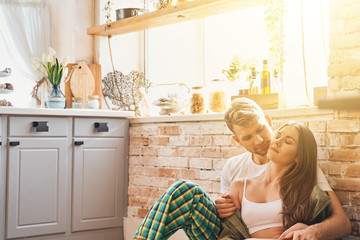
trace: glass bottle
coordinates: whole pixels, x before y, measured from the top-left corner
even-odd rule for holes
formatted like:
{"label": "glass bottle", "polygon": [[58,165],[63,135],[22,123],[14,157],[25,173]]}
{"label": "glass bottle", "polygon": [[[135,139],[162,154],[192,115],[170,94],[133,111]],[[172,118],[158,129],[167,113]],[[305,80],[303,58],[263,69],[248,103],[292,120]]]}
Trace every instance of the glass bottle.
{"label": "glass bottle", "polygon": [[204,105],[203,88],[202,86],[195,86],[197,87],[192,87],[191,102],[190,110],[191,114],[200,114],[204,113],[205,106]]}
{"label": "glass bottle", "polygon": [[251,76],[250,93],[251,94],[259,94],[259,83],[256,70],[254,69],[256,68],[252,68]]}
{"label": "glass bottle", "polygon": [[211,88],[209,96],[209,107],[210,111],[215,112],[224,112],[226,109],[226,93],[224,83],[224,81],[220,79],[215,79],[211,81]]}
{"label": "glass bottle", "polygon": [[92,109],[99,109],[100,104],[99,103],[99,96],[97,95],[91,95],[93,96],[89,96],[89,99],[87,103],[87,108]]}
{"label": "glass bottle", "polygon": [[270,92],[270,72],[268,70],[268,62],[267,60],[263,60],[263,69],[260,73],[261,89],[261,94],[269,94]]}
{"label": "glass bottle", "polygon": [[83,108],[83,105],[82,98],[78,97],[73,97],[72,100],[72,108]]}

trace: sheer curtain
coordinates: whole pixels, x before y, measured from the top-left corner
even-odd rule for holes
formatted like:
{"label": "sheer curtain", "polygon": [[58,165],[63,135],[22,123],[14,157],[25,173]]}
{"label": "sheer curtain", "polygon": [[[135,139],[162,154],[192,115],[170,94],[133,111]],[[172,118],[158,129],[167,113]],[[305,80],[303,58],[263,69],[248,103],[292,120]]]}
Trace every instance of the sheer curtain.
{"label": "sheer curtain", "polygon": [[11,77],[4,79],[0,79],[1,83],[8,82],[14,86],[14,92],[5,96],[0,96],[1,99],[5,98],[13,103],[14,106],[21,107],[27,107],[31,101],[31,94],[32,88],[40,77],[36,71],[32,68],[30,59],[34,56],[40,58],[43,52],[47,51],[51,41],[51,25],[47,0],[0,0],[0,60],[0,71],[7,67],[13,68]]}

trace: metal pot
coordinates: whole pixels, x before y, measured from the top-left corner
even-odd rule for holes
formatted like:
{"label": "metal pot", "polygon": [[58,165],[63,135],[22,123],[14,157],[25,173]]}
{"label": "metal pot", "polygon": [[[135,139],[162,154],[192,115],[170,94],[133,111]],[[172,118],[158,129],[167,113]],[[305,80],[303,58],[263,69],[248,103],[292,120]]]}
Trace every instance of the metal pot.
{"label": "metal pot", "polygon": [[145,12],[145,9],[139,8],[121,8],[116,10],[116,20],[120,20],[126,18],[136,16],[140,14],[141,13]]}

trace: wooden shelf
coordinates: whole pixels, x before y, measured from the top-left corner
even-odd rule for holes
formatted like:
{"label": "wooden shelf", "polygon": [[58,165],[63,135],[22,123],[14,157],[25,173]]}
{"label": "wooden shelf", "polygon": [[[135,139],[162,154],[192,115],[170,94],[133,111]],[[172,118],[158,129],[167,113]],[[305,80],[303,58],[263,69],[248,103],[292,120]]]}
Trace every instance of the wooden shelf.
{"label": "wooden shelf", "polygon": [[232,11],[263,5],[265,0],[196,0],[185,3],[182,3],[171,7],[128,18],[113,22],[108,29],[105,24],[86,29],[88,35],[103,36],[110,36],[124,34],[172,24],[192,20]]}

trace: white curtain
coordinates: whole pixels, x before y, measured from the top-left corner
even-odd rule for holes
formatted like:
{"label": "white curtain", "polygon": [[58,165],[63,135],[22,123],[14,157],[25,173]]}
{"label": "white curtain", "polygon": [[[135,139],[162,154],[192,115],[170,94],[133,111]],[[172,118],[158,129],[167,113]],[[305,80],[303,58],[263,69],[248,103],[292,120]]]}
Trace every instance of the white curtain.
{"label": "white curtain", "polygon": [[12,75],[10,80],[14,87],[14,93],[10,94],[8,98],[13,99],[13,105],[18,106],[25,107],[31,99],[30,94],[35,83],[40,77],[36,71],[32,68],[30,59],[33,57],[41,58],[43,52],[47,52],[51,41],[51,25],[47,0],[0,0],[0,46],[1,55],[0,66],[0,71],[7,67],[12,67]]}

